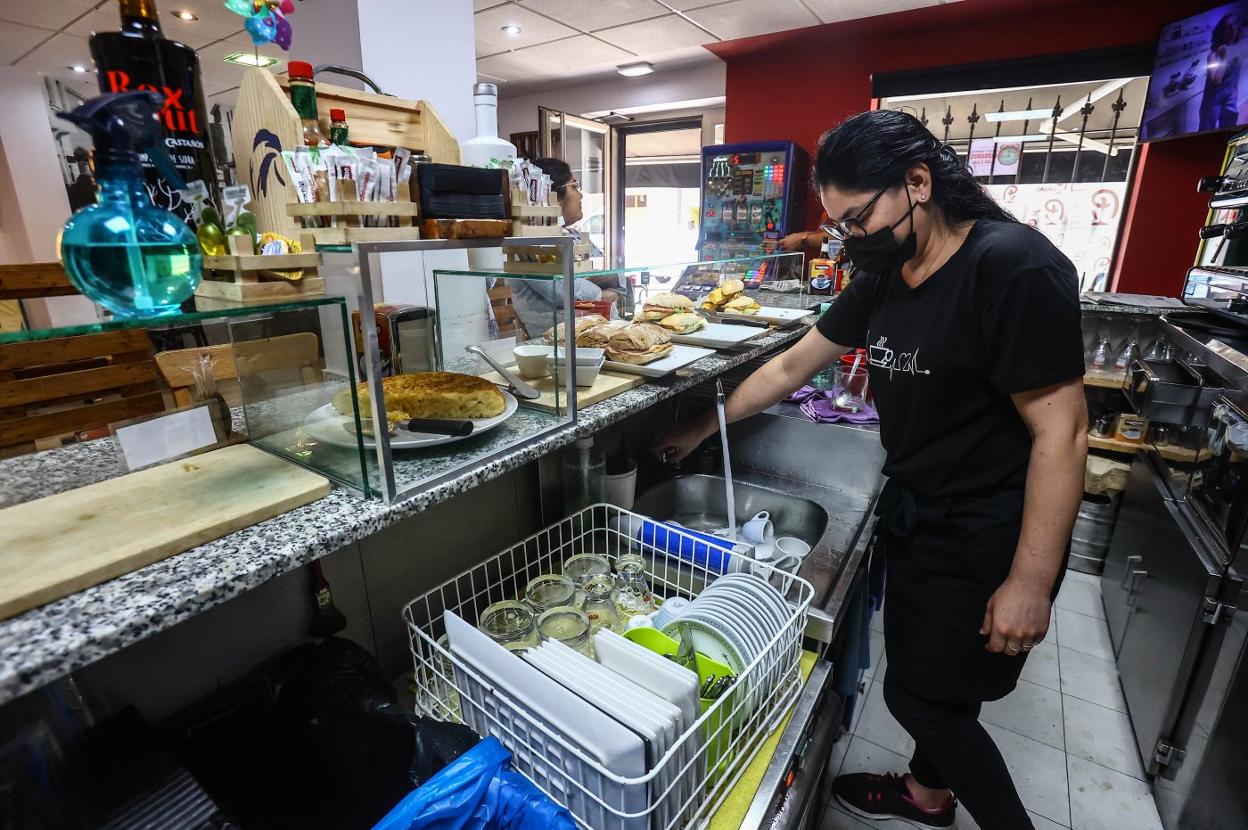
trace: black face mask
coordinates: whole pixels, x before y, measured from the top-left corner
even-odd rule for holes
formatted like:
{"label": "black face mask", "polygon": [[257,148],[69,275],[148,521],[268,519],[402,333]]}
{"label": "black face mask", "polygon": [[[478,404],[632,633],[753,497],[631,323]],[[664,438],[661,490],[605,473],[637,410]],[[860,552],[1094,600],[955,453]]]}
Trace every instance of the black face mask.
{"label": "black face mask", "polygon": [[[906,214],[893,225],[860,237],[852,236],[845,240],[843,246],[855,268],[872,273],[887,274],[899,269],[906,262],[913,258],[917,251],[917,237],[913,227],[912,215],[917,205],[910,199],[908,188],[904,188],[910,207]],[[897,242],[893,232],[906,219],[911,219],[911,231],[903,242]]]}

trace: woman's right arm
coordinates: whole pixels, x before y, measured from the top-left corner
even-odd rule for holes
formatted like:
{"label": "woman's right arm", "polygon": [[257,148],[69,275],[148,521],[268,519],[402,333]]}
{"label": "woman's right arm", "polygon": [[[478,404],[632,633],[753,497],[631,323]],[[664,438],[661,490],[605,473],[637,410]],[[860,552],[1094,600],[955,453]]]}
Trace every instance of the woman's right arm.
{"label": "woman's right arm", "polygon": [[[729,423],[747,418],[764,410],[790,395],[810,380],[813,376],[839,359],[849,348],[830,341],[818,331],[812,329],[791,348],[782,353],[749,376],[728,398],[726,404],[726,416]],[[718,430],[717,412],[713,407],[697,418],[677,427],[661,438],[655,449],[669,452],[669,459],[678,461],[686,457],[704,441]]]}

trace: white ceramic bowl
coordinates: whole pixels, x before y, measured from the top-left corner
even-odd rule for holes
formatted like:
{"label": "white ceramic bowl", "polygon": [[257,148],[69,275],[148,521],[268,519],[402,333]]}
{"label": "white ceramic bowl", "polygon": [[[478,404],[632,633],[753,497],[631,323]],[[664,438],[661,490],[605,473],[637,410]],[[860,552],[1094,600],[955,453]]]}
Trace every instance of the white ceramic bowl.
{"label": "white ceramic bowl", "polygon": [[[578,361],[574,368],[575,374],[575,385],[579,387],[589,387],[595,383],[605,362],[605,356],[600,356],[596,362],[591,364],[581,364],[578,352]],[[553,356],[548,359],[549,363],[547,374],[552,374],[558,381],[559,371],[563,364],[557,362]]]}
{"label": "white ceramic bowl", "polygon": [[542,345],[522,345],[514,347],[513,352],[520,375],[527,379],[537,379],[550,375],[549,360],[551,353],[551,347]]}
{"label": "white ceramic bowl", "polygon": [[[596,364],[605,357],[605,350],[600,348],[577,347],[576,352],[576,365],[592,365]],[[564,357],[565,350],[561,347],[554,350],[554,354],[561,359]],[[545,347],[548,349],[547,354],[550,354],[551,347]]]}

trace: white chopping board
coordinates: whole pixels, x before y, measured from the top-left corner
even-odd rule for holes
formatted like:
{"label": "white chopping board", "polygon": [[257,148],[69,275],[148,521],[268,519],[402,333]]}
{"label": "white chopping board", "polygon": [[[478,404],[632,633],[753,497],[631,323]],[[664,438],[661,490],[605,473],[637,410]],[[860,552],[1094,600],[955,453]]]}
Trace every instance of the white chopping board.
{"label": "white chopping board", "polygon": [[777,307],[762,306],[757,314],[751,315],[734,314],[730,311],[721,311],[720,313],[726,316],[739,316],[744,318],[766,322],[774,326],[781,327],[789,325],[815,314],[816,312],[810,309],[797,309]]}
{"label": "white chopping board", "polygon": [[3,619],[127,573],[286,512],[325,496],[331,488],[327,479],[244,443],[205,453],[0,510],[0,614]]}
{"label": "white chopping board", "polygon": [[700,346],[715,349],[732,348],[752,339],[768,333],[768,328],[718,323],[709,323],[701,329],[690,334],[670,334],[671,342],[695,346]]}

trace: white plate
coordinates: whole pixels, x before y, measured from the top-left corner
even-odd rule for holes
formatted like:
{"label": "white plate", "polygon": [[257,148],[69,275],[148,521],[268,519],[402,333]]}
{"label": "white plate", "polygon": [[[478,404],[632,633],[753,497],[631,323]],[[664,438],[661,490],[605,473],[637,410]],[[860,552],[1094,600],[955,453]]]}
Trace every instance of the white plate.
{"label": "white plate", "polygon": [[[518,409],[518,401],[508,390],[500,389],[505,401],[504,411],[499,415],[489,418],[471,419],[475,428],[469,436],[450,436],[416,432],[400,429],[393,434],[390,441],[392,449],[410,449],[434,446],[460,441],[476,436],[497,426],[511,417]],[[318,440],[341,446],[356,446],[356,438],[345,425],[354,425],[354,417],[340,415],[332,404],[326,404],[310,413],[305,419],[306,428]],[[366,448],[376,447],[374,439],[367,436],[360,436]]]}
{"label": "white plate", "polygon": [[781,627],[788,623],[793,613],[787,602],[777,589],[766,580],[756,575],[741,573],[721,575],[710,587],[721,583],[732,584],[750,592],[766,604],[768,608],[772,609]]}
{"label": "white plate", "polygon": [[625,373],[641,375],[645,377],[662,377],[699,360],[716,354],[715,350],[685,345],[674,344],[671,353],[662,359],[643,365],[638,365],[607,360],[603,368]]}
{"label": "white plate", "polygon": [[[488,637],[449,609],[443,616],[452,652],[476,671],[484,680],[583,752],[616,775],[623,777],[639,777],[645,774],[645,749],[641,738]],[[590,792],[597,793],[608,803],[621,805],[626,813],[642,813],[646,808],[646,786],[620,786],[587,767],[569,752],[558,762],[547,758],[539,762],[560,765],[572,780],[581,782]],[[566,789],[572,806],[581,816],[605,819],[608,814],[574,787]],[[513,737],[500,727],[493,730],[498,738],[514,752],[524,752]],[[457,668],[457,680],[466,681],[472,693],[492,696],[489,690],[482,691],[480,682],[472,681]],[[644,818],[624,820],[621,825],[628,830],[646,830],[648,823]],[[490,732],[491,722],[475,716],[471,725],[480,733]],[[511,729],[527,733],[528,725],[503,713]],[[532,734],[529,740],[538,741],[538,734]],[[544,736],[538,743],[548,744]]]}
{"label": "white plate", "polygon": [[762,653],[773,632],[764,625],[763,619],[751,606],[750,602],[726,596],[714,596],[703,599],[697,611],[709,611],[718,616],[730,629],[729,633],[734,634],[748,646],[748,653],[742,655],[751,662]]}
{"label": "white plate", "polygon": [[717,349],[730,348],[769,332],[766,328],[718,323],[709,323],[703,328],[690,334],[670,334],[672,342],[676,343]]}
{"label": "white plate", "polygon": [[739,648],[716,627],[696,619],[689,618],[686,613],[662,630],[664,634],[679,641],[685,629],[689,629],[694,649],[704,655],[731,668],[735,674],[740,674],[747,665]]}
{"label": "white plate", "polygon": [[[681,716],[678,709],[635,685],[625,681],[584,655],[557,641],[552,640],[525,654],[525,658],[605,713],[641,735],[649,742],[651,751],[648,769],[655,769],[675,741]],[[653,815],[658,827],[666,827],[670,821],[671,811],[680,803],[678,786],[657,807]],[[659,792],[666,790],[674,772],[684,765],[678,762],[664,768],[655,778],[654,785]]]}
{"label": "white plate", "polygon": [[728,583],[713,597],[723,599],[735,605],[740,605],[755,623],[765,645],[783,629],[784,622],[776,611],[770,604],[763,601],[746,587]]}
{"label": "white plate", "polygon": [[757,657],[758,647],[755,641],[744,633],[742,624],[728,613],[717,608],[705,607],[681,616],[683,620],[700,622],[712,628],[723,637],[728,644],[740,655],[742,665],[738,672],[742,672]]}
{"label": "white plate", "polygon": [[680,708],[685,724],[692,724],[698,717],[698,695],[699,687],[697,674],[609,630],[601,630],[594,636],[597,661],[607,668],[655,694]]}
{"label": "white plate", "polygon": [[738,316],[763,321],[776,326],[784,326],[794,323],[816,313],[809,309],[796,309],[762,306],[758,314],[748,315],[735,315],[730,311],[721,311],[720,313],[726,316]]}

